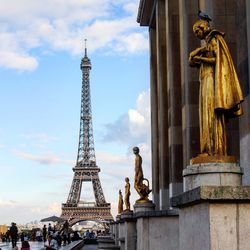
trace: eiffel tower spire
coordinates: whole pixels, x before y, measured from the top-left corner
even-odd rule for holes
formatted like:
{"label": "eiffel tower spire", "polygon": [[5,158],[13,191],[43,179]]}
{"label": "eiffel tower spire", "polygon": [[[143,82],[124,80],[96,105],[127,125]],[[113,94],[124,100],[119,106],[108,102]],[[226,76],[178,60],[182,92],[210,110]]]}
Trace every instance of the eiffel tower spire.
{"label": "eiffel tower spire", "polygon": [[[62,204],[62,213],[61,217],[68,220],[72,224],[81,220],[113,220],[112,216],[110,212],[110,204],[106,202],[101,185],[99,177],[100,168],[96,164],[96,159],[95,154],[92,121],[91,103],[90,86],[90,78],[91,62],[87,55],[87,41],[85,38],[85,51],[84,56],[81,61],[80,68],[82,72],[82,80],[81,101],[80,122],[79,139],[76,165],[73,169],[74,175],[68,198],[66,203]],[[95,205],[91,207],[78,206],[83,204],[80,200],[82,188],[82,182],[92,182],[95,199]]]}
{"label": "eiffel tower spire", "polygon": [[91,68],[91,62],[87,55],[86,38],[85,40],[85,54],[81,61],[80,69],[82,70],[82,81],[81,104],[80,127],[79,138],[79,142],[77,160],[76,166],[80,167],[86,167],[95,166],[96,162],[94,144],[93,132],[92,121],[91,106],[90,83],[89,77]]}

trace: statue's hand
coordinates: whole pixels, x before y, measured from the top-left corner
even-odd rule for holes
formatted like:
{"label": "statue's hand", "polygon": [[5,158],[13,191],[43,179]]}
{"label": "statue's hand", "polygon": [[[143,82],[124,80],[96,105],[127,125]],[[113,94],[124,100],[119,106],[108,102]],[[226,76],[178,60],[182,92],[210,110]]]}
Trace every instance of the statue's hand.
{"label": "statue's hand", "polygon": [[201,47],[196,49],[190,53],[190,57],[193,58],[193,57],[201,55],[203,53],[207,52],[207,48],[205,47]]}
{"label": "statue's hand", "polygon": [[194,63],[201,63],[202,59],[202,57],[200,56],[194,56],[192,59]]}
{"label": "statue's hand", "polygon": [[194,58],[198,56],[192,57],[190,55],[189,60],[189,65],[192,67],[199,67],[200,65],[200,60],[198,63],[195,58],[194,60]]}

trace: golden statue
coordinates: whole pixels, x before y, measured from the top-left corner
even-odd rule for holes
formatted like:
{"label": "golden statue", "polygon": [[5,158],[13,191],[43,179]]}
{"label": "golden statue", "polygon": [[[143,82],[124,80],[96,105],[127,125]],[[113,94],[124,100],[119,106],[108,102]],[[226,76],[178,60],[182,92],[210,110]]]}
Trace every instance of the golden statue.
{"label": "golden statue", "polygon": [[[135,155],[135,171],[134,186],[135,190],[136,190],[140,197],[136,202],[137,203],[143,203],[150,202],[148,198],[149,193],[153,190],[150,190],[149,187],[149,181],[143,176],[142,163],[142,159],[140,155],[139,154],[139,148],[134,146],[133,151]],[[144,179],[147,183],[147,185],[143,183]]]}
{"label": "golden statue", "polygon": [[121,190],[119,190],[119,194],[118,207],[118,214],[121,214],[123,211],[123,205],[124,201],[123,203],[123,198]]}
{"label": "golden statue", "polygon": [[204,46],[196,49],[190,53],[189,62],[190,66],[197,67],[200,69],[199,80],[200,80],[199,103],[199,115],[200,137],[200,155],[190,161],[193,163],[206,162],[226,162],[235,161],[235,158],[231,156],[227,156],[227,143],[225,122],[230,118],[239,116],[243,113],[241,104],[243,101],[243,95],[230,53],[227,45],[224,39],[224,33],[211,28],[208,20],[198,20],[193,26],[193,32],[200,40],[204,40],[205,42]]}
{"label": "golden statue", "polygon": [[129,211],[130,211],[130,194],[131,196],[130,187],[129,179],[127,176],[125,179],[126,184],[125,185],[125,194],[124,201],[126,209],[124,210]]}

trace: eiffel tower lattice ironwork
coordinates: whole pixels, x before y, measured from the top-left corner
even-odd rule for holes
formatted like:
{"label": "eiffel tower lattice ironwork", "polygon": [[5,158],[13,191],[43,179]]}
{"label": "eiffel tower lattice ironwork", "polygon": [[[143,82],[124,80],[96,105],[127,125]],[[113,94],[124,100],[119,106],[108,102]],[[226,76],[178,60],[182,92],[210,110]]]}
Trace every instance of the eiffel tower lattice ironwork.
{"label": "eiffel tower lattice ironwork", "polygon": [[[107,203],[104,196],[99,177],[100,168],[96,164],[92,123],[91,105],[90,84],[89,76],[91,68],[91,62],[87,55],[86,40],[85,41],[85,54],[81,61],[82,81],[81,104],[80,129],[79,136],[79,141],[76,165],[73,169],[74,175],[67,202],[62,204],[62,212],[61,217],[68,220],[71,225],[83,220],[108,221],[114,220],[112,219],[110,203]],[[95,199],[95,203],[80,201],[83,182],[92,182]]]}

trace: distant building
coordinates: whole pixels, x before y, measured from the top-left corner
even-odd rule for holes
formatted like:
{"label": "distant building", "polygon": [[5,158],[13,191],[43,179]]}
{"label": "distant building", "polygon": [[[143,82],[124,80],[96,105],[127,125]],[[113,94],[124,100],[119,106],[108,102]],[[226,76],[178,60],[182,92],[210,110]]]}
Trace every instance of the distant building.
{"label": "distant building", "polygon": [[0,233],[6,233],[8,229],[9,228],[5,225],[0,225]]}

